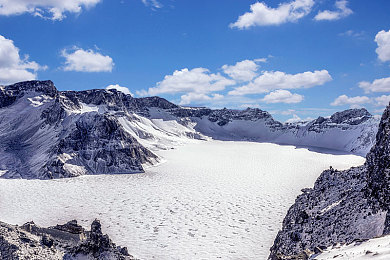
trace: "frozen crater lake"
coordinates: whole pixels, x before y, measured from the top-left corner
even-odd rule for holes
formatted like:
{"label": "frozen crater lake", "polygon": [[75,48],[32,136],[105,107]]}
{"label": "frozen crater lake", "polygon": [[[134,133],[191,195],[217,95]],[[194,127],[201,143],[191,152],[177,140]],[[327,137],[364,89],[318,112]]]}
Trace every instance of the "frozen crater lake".
{"label": "frozen crater lake", "polygon": [[87,227],[95,217],[101,220],[104,230],[117,244],[128,247],[130,253],[141,259],[265,259],[287,211],[302,188],[313,186],[315,180],[322,171],[332,166],[340,170],[363,164],[365,159],[360,156],[313,152],[306,149],[265,143],[209,141],[186,145],[173,150],[158,152],[167,162],[148,169],[145,174],[84,176],[76,178],[45,181],[37,180],[12,180],[0,179],[0,220],[13,224],[21,224],[32,220],[40,226],[49,226],[75,219]]}

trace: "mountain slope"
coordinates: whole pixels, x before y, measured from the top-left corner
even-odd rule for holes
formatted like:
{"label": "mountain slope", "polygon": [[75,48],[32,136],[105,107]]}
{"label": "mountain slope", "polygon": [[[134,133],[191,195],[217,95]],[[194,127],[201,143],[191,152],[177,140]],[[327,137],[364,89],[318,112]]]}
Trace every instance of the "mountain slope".
{"label": "mountain slope", "polygon": [[389,180],[390,164],[390,106],[388,106],[383,114],[376,137],[376,142],[368,154],[366,162],[363,166],[354,168],[344,171],[337,171],[332,168],[323,172],[312,189],[304,189],[302,194],[296,199],[295,203],[289,210],[283,222],[282,230],[278,233],[271,251],[270,259],[293,259],[301,256],[308,255],[339,243],[351,243],[358,239],[368,239],[389,234],[390,226],[389,216],[390,200]]}
{"label": "mountain slope", "polygon": [[[84,104],[78,99],[66,96],[56,90],[52,82],[38,82],[34,81],[16,84],[1,89],[2,102],[0,104],[0,170],[5,178],[39,178],[43,179],[69,177],[85,174],[112,173],[130,173],[143,171],[142,163],[151,163],[158,157],[139,144],[137,140],[125,131],[115,116],[110,113],[99,113],[99,107]],[[89,104],[98,104],[101,98],[116,96],[104,91],[105,93],[97,96]],[[105,104],[111,105],[110,100],[105,100]],[[90,98],[89,94],[85,98]]]}

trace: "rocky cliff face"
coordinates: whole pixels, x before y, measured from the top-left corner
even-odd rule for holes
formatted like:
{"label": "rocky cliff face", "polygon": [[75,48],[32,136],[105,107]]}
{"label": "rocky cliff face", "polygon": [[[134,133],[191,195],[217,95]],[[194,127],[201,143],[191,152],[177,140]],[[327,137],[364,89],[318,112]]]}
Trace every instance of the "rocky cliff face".
{"label": "rocky cliff face", "polygon": [[157,158],[153,153],[138,143],[137,140],[124,130],[118,121],[114,116],[106,114],[87,113],[78,118],[72,130],[65,137],[58,140],[58,144],[50,151],[51,159],[42,167],[42,178],[54,178],[69,177],[87,174],[119,174],[137,172],[143,172],[142,164],[147,163],[153,164],[152,158]]}
{"label": "rocky cliff face", "polygon": [[[388,107],[384,112],[380,123],[378,132],[376,136],[376,143],[367,156],[366,161],[366,165],[369,177],[369,189],[371,193],[373,201],[378,201],[382,209],[388,211],[390,208],[390,108]],[[388,234],[390,226],[386,226],[386,234]],[[388,218],[385,225],[390,225]]]}
{"label": "rocky cliff face", "polygon": [[58,92],[51,81],[30,81],[1,88],[0,119],[0,170],[3,178],[36,178],[45,179],[71,177],[87,174],[116,174],[142,172],[144,163],[152,163],[158,159],[156,155],[141,145],[131,134],[127,133],[119,122],[117,113],[127,113],[133,109],[137,109],[131,96],[115,91],[108,91],[102,90],[79,92]]}
{"label": "rocky cliff face", "polygon": [[126,247],[116,246],[107,235],[104,235],[101,230],[101,226],[98,220],[93,221],[90,232],[78,225],[76,219],[63,225],[58,225],[54,227],[45,228],[39,227],[32,222],[27,223],[22,226],[15,226],[0,222],[0,259],[31,259],[42,260],[53,259],[64,260],[87,259],[114,260],[130,260],[135,259],[128,252]]}
{"label": "rocky cliff face", "polygon": [[[304,189],[302,194],[296,199],[295,203],[289,210],[283,222],[282,230],[278,233],[271,251],[270,259],[297,259],[301,257],[307,257],[337,243],[349,243],[361,239],[368,239],[383,235],[388,234],[390,229],[389,213],[390,203],[389,181],[390,157],[390,106],[388,106],[383,114],[376,137],[376,143],[368,154],[365,165],[344,171],[338,171],[332,168],[323,172],[312,189]],[[362,118],[367,116],[363,114]]]}

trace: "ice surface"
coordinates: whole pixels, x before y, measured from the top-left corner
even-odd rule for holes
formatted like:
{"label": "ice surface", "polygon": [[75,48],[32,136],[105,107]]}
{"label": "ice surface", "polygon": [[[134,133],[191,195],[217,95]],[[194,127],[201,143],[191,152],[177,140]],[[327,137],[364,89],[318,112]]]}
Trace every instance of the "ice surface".
{"label": "ice surface", "polygon": [[364,163],[364,158],[351,155],[343,155],[323,154],[293,147],[265,143],[208,141],[185,145],[173,150],[158,151],[159,155],[166,159],[166,163],[147,169],[146,174],[84,176],[75,178],[44,181],[40,180],[18,180],[0,179],[0,220],[13,224],[20,224],[32,220],[43,227],[65,222],[71,219],[78,219],[86,228],[93,219],[97,218],[101,220],[104,232],[108,233],[117,244],[127,246],[131,254],[142,259],[266,259],[270,248],[289,206],[293,203],[302,188],[311,187],[321,171],[331,166],[341,170]]}

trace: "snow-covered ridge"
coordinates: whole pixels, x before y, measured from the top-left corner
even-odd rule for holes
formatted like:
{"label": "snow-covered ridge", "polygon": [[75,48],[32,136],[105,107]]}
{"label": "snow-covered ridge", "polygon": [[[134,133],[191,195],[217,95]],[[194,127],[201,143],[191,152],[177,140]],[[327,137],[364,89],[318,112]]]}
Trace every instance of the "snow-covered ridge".
{"label": "snow-covered ridge", "polygon": [[109,90],[98,89],[82,91],[58,91],[52,81],[29,81],[2,87],[0,91],[0,170],[3,178],[56,178],[77,176],[86,174],[127,173],[142,172],[145,164],[153,164],[161,160],[152,151],[172,148],[190,142],[212,138],[222,140],[240,140],[309,146],[333,149],[358,154],[366,154],[373,143],[378,121],[364,109],[349,110],[334,114],[329,118],[320,118],[306,124],[284,124],[274,120],[268,112],[258,109],[234,110],[230,109],[186,108],[178,106],[162,98],[156,97],[136,98],[113,89]]}

